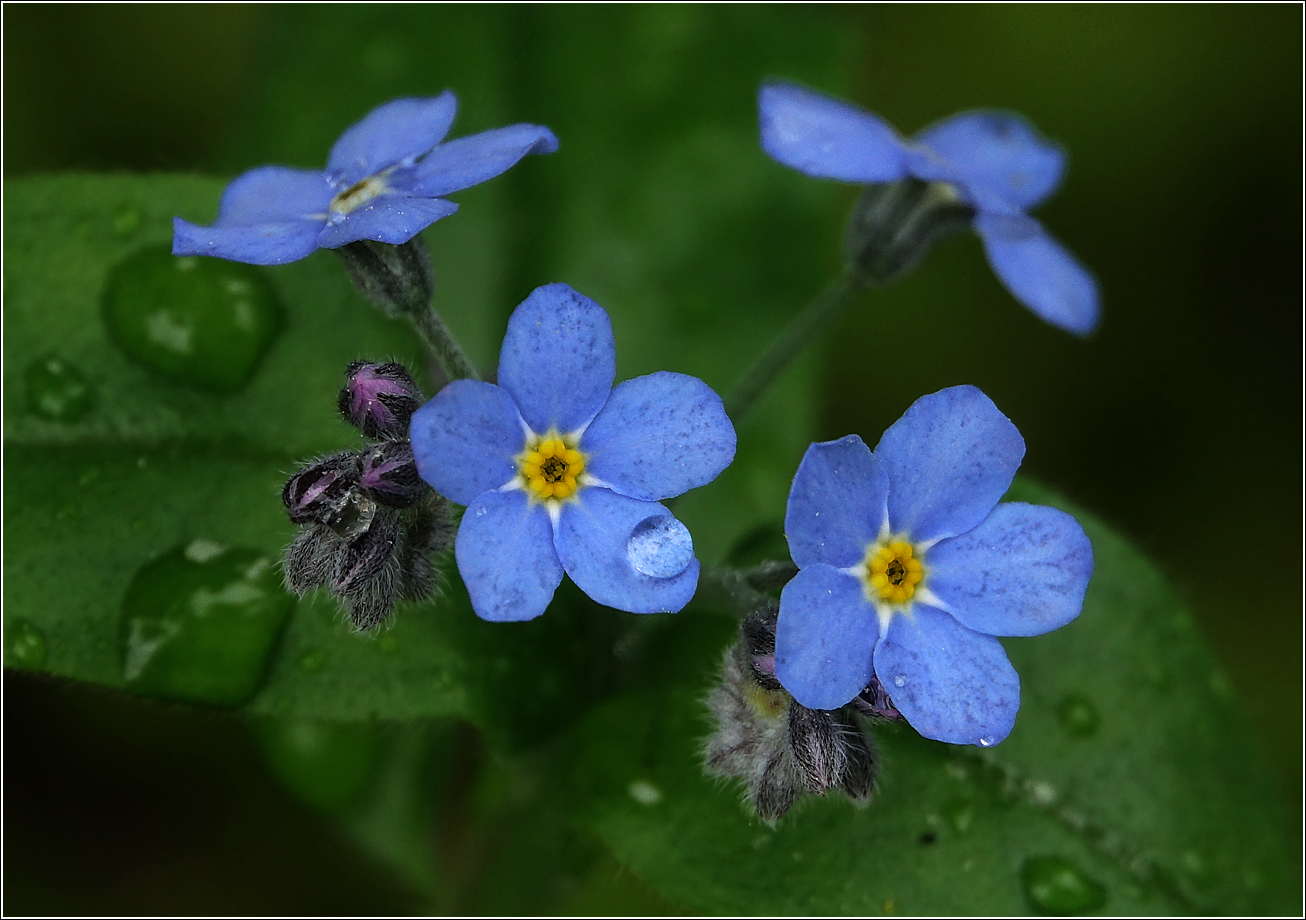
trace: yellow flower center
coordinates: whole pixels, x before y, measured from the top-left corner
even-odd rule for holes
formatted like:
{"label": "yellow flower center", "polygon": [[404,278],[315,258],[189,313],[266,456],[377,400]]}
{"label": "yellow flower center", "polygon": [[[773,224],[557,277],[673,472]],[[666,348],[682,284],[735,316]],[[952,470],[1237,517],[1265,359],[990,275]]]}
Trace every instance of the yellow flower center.
{"label": "yellow flower center", "polygon": [[865,580],[868,597],[891,603],[902,603],[911,599],[924,576],[922,563],[916,556],[912,544],[904,540],[895,539],[887,541],[877,541],[868,548],[865,560]]}
{"label": "yellow flower center", "polygon": [[346,214],[369,202],[386,190],[386,185],[379,175],[374,175],[363,179],[336,195],[332,200],[330,206],[330,211],[335,213]]}
{"label": "yellow flower center", "polygon": [[585,459],[572,439],[551,432],[543,436],[537,436],[517,458],[519,474],[522,478],[528,493],[539,499],[564,499],[572,495],[578,488],[578,478],[585,469]]}

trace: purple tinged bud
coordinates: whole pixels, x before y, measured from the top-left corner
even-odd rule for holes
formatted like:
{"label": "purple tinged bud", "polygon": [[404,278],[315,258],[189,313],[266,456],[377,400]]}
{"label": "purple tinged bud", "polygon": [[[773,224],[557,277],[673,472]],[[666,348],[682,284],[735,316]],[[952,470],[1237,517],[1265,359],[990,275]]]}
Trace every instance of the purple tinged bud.
{"label": "purple tinged bud", "polygon": [[387,441],[363,452],[359,484],[379,502],[397,508],[412,507],[429,488],[420,478],[410,444],[406,441]]}
{"label": "purple tinged bud", "polygon": [[283,488],[282,499],[291,521],[298,524],[315,523],[329,524],[337,520],[351,501],[353,488],[357,483],[360,470],[357,455],[351,452],[341,452],[314,463],[291,478]]}
{"label": "purple tinged bud", "polygon": [[352,363],[347,369],[348,384],[339,392],[338,407],[343,417],[370,438],[398,439],[407,437],[410,417],[423,402],[422,393],[409,373],[402,365],[393,362],[371,363],[361,361]]}

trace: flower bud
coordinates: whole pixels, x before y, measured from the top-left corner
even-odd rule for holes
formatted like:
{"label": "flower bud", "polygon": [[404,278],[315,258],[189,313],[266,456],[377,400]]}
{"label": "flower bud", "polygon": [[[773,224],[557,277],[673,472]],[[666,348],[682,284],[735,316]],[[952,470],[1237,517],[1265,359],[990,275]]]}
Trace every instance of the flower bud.
{"label": "flower bud", "polygon": [[887,283],[915,267],[938,241],[950,235],[968,229],[975,215],[974,209],[963,203],[952,186],[942,182],[925,182],[913,177],[895,182],[867,186],[854,207],[845,232],[844,259],[848,271],[867,284]]}
{"label": "flower bud", "polygon": [[367,240],[352,242],[332,250],[342,257],[349,276],[363,296],[386,315],[398,316],[426,309],[431,301],[435,286],[434,271],[429,252],[418,234],[406,243],[397,245]]}
{"label": "flower bud", "polygon": [[338,395],[338,407],[345,420],[358,427],[368,438],[407,439],[410,417],[423,402],[422,393],[409,373],[402,365],[395,363],[370,363],[361,361],[352,363],[346,370],[348,382]]}
{"label": "flower bud", "polygon": [[433,491],[420,479],[409,441],[389,441],[373,446],[362,454],[359,484],[371,497],[388,506],[398,508],[411,507],[424,493]]}
{"label": "flower bud", "polygon": [[282,499],[291,521],[299,524],[314,523],[329,524],[340,519],[351,501],[353,488],[357,483],[360,470],[357,455],[351,452],[342,452],[317,461],[292,477],[283,488]]}

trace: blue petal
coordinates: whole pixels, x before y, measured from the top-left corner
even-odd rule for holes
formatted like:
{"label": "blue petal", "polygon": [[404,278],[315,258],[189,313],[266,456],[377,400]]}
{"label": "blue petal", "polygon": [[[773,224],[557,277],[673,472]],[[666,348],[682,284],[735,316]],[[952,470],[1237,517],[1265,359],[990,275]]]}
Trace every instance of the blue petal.
{"label": "blue petal", "polygon": [[205,227],[192,224],[180,218],[174,218],[174,235],[172,251],[173,255],[204,255],[252,264],[265,265],[283,264],[304,258],[318,248],[317,239],[323,221],[299,221],[224,227]]}
{"label": "blue petal", "polygon": [[961,624],[979,632],[999,636],[1034,636],[1059,628],[1079,615],[1093,564],[1092,547],[1082,528],[1072,516],[1055,508],[1017,503],[999,504],[983,523],[969,532],[936,544],[926,555],[929,590]]}
{"label": "blue petal", "polygon": [[771,157],[808,175],[858,183],[894,182],[906,175],[903,144],[892,127],[877,117],[847,103],[787,83],[769,82],[762,85],[758,97],[762,148]]}
{"label": "blue petal", "polygon": [[918,603],[906,614],[895,614],[874,653],[875,673],[896,707],[922,736],[947,743],[991,746],[1003,740],[1012,730],[1020,700],[1019,678],[997,639],[967,629],[946,613]]}
{"label": "blue petal", "polygon": [[889,522],[894,533],[905,533],[914,541],[933,540],[966,532],[983,521],[1009,487],[1024,455],[1024,441],[1018,431],[983,392],[972,386],[955,386],[918,399],[898,421],[885,432],[874,452],[889,478]]}
{"label": "blue petal", "polygon": [[432,223],[455,212],[459,206],[447,200],[383,195],[347,214],[337,223],[328,223],[321,231],[318,241],[320,248],[335,248],[363,239],[393,244],[406,243]]}
{"label": "blue petal", "polygon": [[340,190],[378,172],[424,154],[436,146],[448,132],[456,112],[457,102],[453,92],[446,91],[437,97],[397,99],[379,106],[343,133],[332,148],[328,161],[328,168],[333,184]]}
{"label": "blue petal", "polygon": [[800,567],[819,562],[844,569],[862,561],[869,543],[877,539],[886,521],[888,481],[882,468],[860,437],[850,435],[838,440],[811,444],[806,452],[794,478],[786,509],[785,532],[792,558]]}
{"label": "blue petal", "polygon": [[879,632],[877,615],[865,597],[860,580],[830,566],[818,563],[802,569],[782,590],[776,636],[775,671],[777,679],[799,703],[809,708],[827,710],[838,709],[864,690],[873,675],[873,655]]}
{"label": "blue petal", "polygon": [[587,471],[621,494],[644,500],[661,500],[713,481],[735,457],[736,433],[724,410],[721,398],[700,379],[682,374],[662,371],[623,382],[613,390],[605,405],[586,430],[579,447],[587,456]]}
{"label": "blue petal", "polygon": [[524,449],[525,437],[520,418],[510,395],[500,387],[484,382],[464,379],[452,382],[413,414],[410,426],[411,443],[420,476],[439,493],[459,504],[468,505],[484,491],[501,488],[517,475],[515,456]]}
{"label": "blue petal", "polygon": [[981,213],[973,224],[983,241],[987,257],[996,274],[1015,297],[1045,321],[1074,334],[1087,335],[1096,327],[1099,316],[1099,297],[1097,285],[1091,273],[1045,231],[1038,222],[1026,216],[1008,217]]}
{"label": "blue petal", "polygon": [[276,166],[265,166],[243,173],[228,184],[221,197],[215,226],[227,227],[314,220],[321,226],[334,193],[323,171],[302,170]]}
{"label": "blue petal", "polygon": [[446,195],[478,184],[501,174],[527,155],[552,153],[558,149],[558,140],[547,127],[529,124],[517,124],[450,141],[439,146],[409,170],[395,176],[397,187],[407,189],[413,194],[433,197]]}
{"label": "blue petal", "polygon": [[524,491],[516,490],[506,492],[488,491],[475,499],[466,510],[456,538],[455,553],[458,568],[477,616],[489,621],[519,621],[533,619],[545,611],[564,573],[554,548],[549,517],[542,504],[530,504]]}
{"label": "blue petal", "polygon": [[555,426],[562,433],[574,432],[589,422],[602,407],[610,392],[615,375],[615,346],[610,320],[601,306],[565,284],[555,283],[536,288],[511,316],[501,350],[497,380],[513,397],[522,416],[535,432],[542,433]]}
{"label": "blue petal", "polygon": [[953,169],[952,181],[964,186],[981,206],[994,195],[1018,209],[1033,208],[1053,192],[1059,184],[1064,171],[1065,155],[1060,147],[1045,138],[1024,118],[1014,113],[980,111],[959,114],[927,128],[918,134],[915,141],[949,162]]}
{"label": "blue petal", "polygon": [[677,612],[689,602],[696,589],[700,566],[694,558],[676,576],[665,578],[653,577],[639,571],[632,560],[628,545],[638,529],[644,530],[650,517],[668,516],[669,512],[659,504],[632,499],[597,486],[578,490],[575,500],[563,504],[556,529],[556,550],[568,575],[589,597],[604,605],[634,613]]}

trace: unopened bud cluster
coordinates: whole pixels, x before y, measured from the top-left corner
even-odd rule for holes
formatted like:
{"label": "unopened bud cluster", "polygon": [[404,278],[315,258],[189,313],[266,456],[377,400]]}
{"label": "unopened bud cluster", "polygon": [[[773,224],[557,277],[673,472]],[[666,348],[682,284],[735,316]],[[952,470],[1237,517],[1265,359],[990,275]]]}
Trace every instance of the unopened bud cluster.
{"label": "unopened bud cluster", "polygon": [[876,681],[848,706],[836,711],[814,710],[798,704],[783,688],[774,675],[775,634],[778,607],[771,603],[750,614],[742,624],[740,640],[725,655],[721,682],[707,699],[717,727],[704,746],[705,766],[709,773],[745,781],[748,802],[764,821],[777,821],[805,793],[821,795],[834,788],[859,804],[865,803],[873,792],[879,767],[873,742],[860,716],[894,720],[902,718]]}
{"label": "unopened bud cluster", "polygon": [[422,394],[405,368],[398,364],[356,362],[347,369],[348,384],[339,393],[338,406],[343,417],[370,439],[381,439],[361,450],[340,452],[309,463],[287,482],[281,496],[290,519],[301,527],[284,558],[286,584],[300,595],[323,585],[344,603],[357,630],[371,630],[388,619],[398,599],[418,600],[431,596],[439,577],[432,556],[449,548],[454,533],[447,502],[419,478],[408,436],[409,419],[422,402]]}

